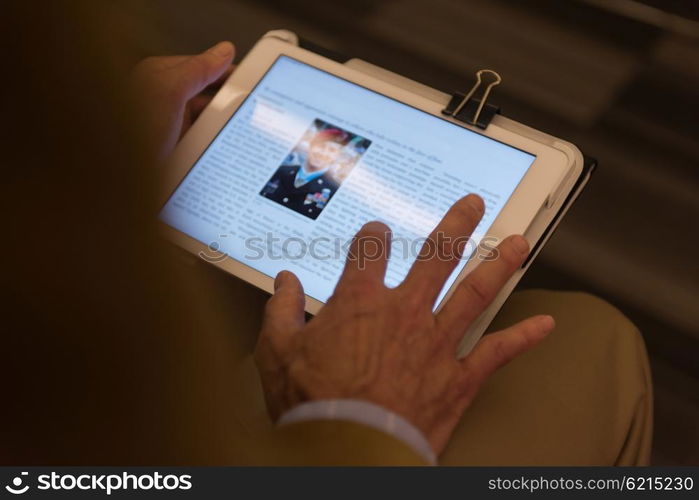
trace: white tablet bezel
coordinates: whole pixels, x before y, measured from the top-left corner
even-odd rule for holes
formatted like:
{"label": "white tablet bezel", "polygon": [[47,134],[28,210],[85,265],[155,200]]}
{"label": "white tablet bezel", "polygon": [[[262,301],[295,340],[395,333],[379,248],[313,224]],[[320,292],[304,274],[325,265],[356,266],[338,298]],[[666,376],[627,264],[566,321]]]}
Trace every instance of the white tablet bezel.
{"label": "white tablet bezel", "polygon": [[[492,123],[485,131],[441,115],[442,105],[425,97],[317,54],[272,37],[261,39],[240,64],[178,144],[168,162],[160,200],[164,204],[223,127],[280,55],[284,55],[305,63],[462,127],[535,155],[535,160],[488,231],[487,236],[501,239],[511,234],[523,234],[545,202],[570,175],[572,167],[567,156],[558,149]],[[210,263],[268,292],[273,294],[273,278],[229,256]],[[168,239],[195,255],[206,255],[208,246],[161,222],[160,227]],[[450,296],[455,285],[477,265],[477,259],[471,259],[447,293],[442,303]],[[324,303],[306,295],[306,311],[314,315]]]}

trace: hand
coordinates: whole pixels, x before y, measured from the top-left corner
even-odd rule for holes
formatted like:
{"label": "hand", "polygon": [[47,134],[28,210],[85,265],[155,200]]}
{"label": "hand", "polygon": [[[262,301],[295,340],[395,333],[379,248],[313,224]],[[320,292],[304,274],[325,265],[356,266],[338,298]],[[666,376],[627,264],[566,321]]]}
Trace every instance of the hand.
{"label": "hand", "polygon": [[144,117],[148,120],[145,131],[148,135],[148,146],[156,160],[161,161],[168,157],[180,138],[210,101],[213,93],[201,94],[206,90],[213,90],[224,82],[233,71],[234,46],[229,42],[222,42],[200,54],[188,56],[174,56],[150,57],[143,60],[134,68],[131,80],[131,89],[139,109],[145,109]]}
{"label": "hand", "polygon": [[469,195],[454,204],[427,240],[404,282],[394,289],[386,288],[384,281],[391,238],[389,227],[377,222],[367,223],[355,237],[342,275],[332,297],[314,318],[307,323],[304,318],[304,293],[297,277],[288,271],[280,272],[275,281],[275,292],[268,302],[256,354],[269,411],[274,419],[297,404],[310,400],[348,398],[373,402],[402,416],[422,431],[437,454],[443,450],[460,418],[486,379],[497,369],[542,341],[555,325],[551,316],[532,317],[501,331],[484,336],[471,353],[461,360],[456,359],[457,345],[468,327],[488,305],[513,272],[520,266],[528,252],[527,242],[522,236],[510,236],[498,246],[498,259],[484,261],[459,284],[455,292],[437,315],[432,312],[433,306],[444,283],[461,258],[465,242],[483,215],[483,202],[477,195]]}

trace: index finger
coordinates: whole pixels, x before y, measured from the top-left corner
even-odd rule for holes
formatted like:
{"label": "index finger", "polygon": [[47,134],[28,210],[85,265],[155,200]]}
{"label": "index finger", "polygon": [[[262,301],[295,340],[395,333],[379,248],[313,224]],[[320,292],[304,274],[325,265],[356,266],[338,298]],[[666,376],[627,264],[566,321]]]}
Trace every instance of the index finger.
{"label": "index finger", "polygon": [[364,225],[355,236],[350,247],[347,257],[344,270],[337,285],[337,291],[360,284],[360,286],[383,286],[391,244],[391,231],[389,227],[379,221],[373,221]]}

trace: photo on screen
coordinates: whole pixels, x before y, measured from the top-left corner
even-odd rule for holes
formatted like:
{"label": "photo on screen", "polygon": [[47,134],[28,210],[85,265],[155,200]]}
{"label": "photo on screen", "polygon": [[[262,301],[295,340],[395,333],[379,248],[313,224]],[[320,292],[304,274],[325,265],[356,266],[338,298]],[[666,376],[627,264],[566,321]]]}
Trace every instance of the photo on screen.
{"label": "photo on screen", "polygon": [[315,119],[296,145],[290,152],[260,192],[260,195],[303,215],[315,220],[320,214],[371,144],[370,140],[319,119]]}

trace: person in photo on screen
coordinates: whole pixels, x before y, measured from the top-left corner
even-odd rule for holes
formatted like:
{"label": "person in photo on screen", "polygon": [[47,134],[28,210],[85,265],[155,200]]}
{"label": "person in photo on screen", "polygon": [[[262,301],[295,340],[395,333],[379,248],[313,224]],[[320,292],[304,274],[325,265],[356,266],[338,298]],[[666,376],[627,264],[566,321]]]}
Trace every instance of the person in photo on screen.
{"label": "person in photo on screen", "polygon": [[262,196],[312,219],[316,219],[369,146],[371,141],[321,120],[317,118],[293,150],[288,155],[260,192]]}

